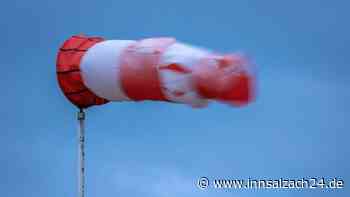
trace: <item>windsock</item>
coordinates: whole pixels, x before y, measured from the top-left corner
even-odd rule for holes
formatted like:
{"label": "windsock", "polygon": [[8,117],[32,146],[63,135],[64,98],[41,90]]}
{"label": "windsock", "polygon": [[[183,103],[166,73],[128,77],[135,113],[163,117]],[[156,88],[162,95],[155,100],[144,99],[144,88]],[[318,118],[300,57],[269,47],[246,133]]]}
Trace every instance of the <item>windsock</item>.
{"label": "windsock", "polygon": [[105,104],[111,101],[140,101],[149,100],[188,104],[194,107],[206,107],[209,101],[213,100],[239,106],[247,104],[254,99],[255,78],[250,64],[246,58],[238,54],[223,54],[215,53],[205,49],[191,46],[177,41],[173,38],[163,37],[138,40],[105,40],[100,37],[89,37],[81,35],[77,35],[67,39],[58,51],[56,66],[58,83],[65,96],[75,105],[80,108],[86,108],[91,106]]}

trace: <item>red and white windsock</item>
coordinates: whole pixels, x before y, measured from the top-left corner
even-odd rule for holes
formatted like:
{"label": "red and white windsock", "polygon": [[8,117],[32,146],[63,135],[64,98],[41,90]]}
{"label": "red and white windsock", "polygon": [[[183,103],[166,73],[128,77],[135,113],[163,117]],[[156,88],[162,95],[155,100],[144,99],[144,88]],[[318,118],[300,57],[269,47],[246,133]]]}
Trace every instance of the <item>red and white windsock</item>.
{"label": "red and white windsock", "polygon": [[195,47],[179,42],[172,38],[153,38],[138,40],[105,40],[99,37],[88,37],[80,35],[72,37],[65,41],[58,53],[57,60],[57,75],[59,84],[66,97],[75,105],[80,108],[86,108],[90,106],[104,104],[110,101],[133,101],[154,100],[188,104],[194,107],[204,107],[211,100],[227,103],[238,106],[251,102],[254,98],[254,88],[255,78],[249,63],[243,56],[236,54],[229,54],[225,55],[214,53],[204,49]]}

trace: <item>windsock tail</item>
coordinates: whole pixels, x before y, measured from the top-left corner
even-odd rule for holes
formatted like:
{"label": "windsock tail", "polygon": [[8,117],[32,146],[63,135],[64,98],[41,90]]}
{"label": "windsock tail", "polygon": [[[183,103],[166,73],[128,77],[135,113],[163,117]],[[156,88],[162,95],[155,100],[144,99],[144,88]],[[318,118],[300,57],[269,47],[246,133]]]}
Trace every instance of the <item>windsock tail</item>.
{"label": "windsock tail", "polygon": [[255,100],[255,83],[256,73],[255,69],[248,59],[242,55],[234,54],[227,55],[212,56],[205,59],[201,62],[201,69],[196,73],[195,78],[197,87],[199,92],[203,97],[211,99],[216,100],[236,106],[243,106]]}

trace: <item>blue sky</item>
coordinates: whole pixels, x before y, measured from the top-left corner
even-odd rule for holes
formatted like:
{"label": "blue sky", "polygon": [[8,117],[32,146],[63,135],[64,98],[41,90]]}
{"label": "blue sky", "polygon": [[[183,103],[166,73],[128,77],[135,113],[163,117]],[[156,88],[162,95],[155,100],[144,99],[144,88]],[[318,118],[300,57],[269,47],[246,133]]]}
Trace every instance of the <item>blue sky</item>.
{"label": "blue sky", "polygon": [[[109,39],[136,39],[155,36],[173,36],[182,41],[224,52],[243,51],[252,57],[258,66],[259,76],[259,93],[256,102],[245,108],[232,108],[214,102],[206,109],[193,109],[187,106],[153,102],[133,103],[113,103],[87,110],[86,147],[87,197],[97,196],[190,197],[233,196],[349,196],[350,164],[350,140],[349,73],[350,29],[348,24],[350,4],[346,0],[330,1],[313,0],[279,1],[237,0],[233,1],[85,1],[24,1],[14,0],[2,3],[0,15],[1,93],[0,124],[0,197],[47,197],[76,196],[77,165],[75,108],[64,98],[57,85],[55,73],[55,60],[58,47],[69,36],[80,33],[102,36]],[[337,191],[323,190],[214,190],[200,191],[194,183],[201,175],[211,178],[268,178],[337,177],[345,180],[345,188]]]}

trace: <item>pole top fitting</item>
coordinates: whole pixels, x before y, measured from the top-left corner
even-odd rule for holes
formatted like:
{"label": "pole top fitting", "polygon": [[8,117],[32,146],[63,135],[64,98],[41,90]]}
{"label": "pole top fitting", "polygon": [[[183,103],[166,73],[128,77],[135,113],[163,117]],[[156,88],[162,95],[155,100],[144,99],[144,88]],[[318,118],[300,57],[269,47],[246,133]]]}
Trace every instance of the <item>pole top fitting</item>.
{"label": "pole top fitting", "polygon": [[77,116],[78,120],[84,120],[85,118],[85,113],[83,109],[80,109],[78,113],[77,112]]}

